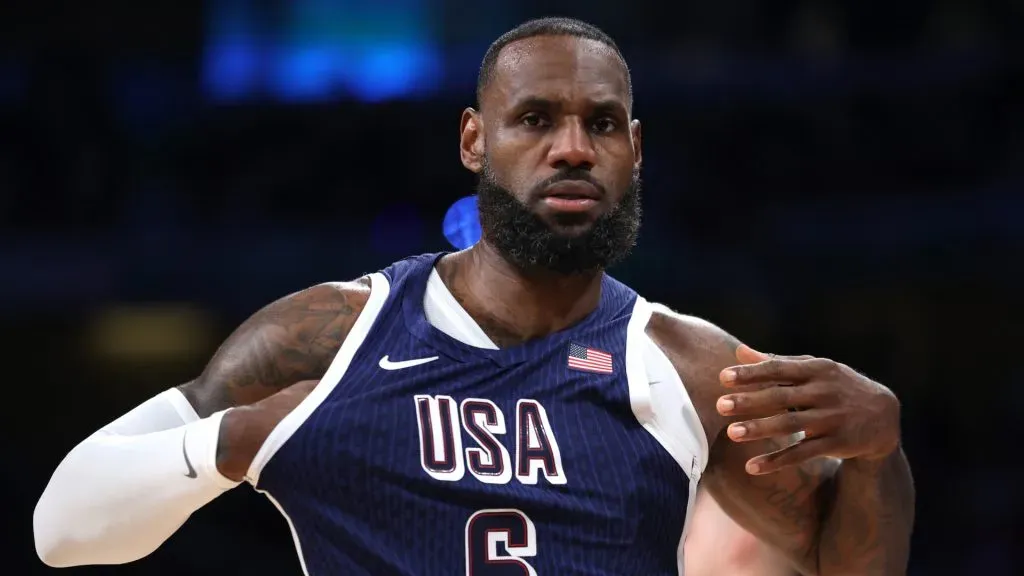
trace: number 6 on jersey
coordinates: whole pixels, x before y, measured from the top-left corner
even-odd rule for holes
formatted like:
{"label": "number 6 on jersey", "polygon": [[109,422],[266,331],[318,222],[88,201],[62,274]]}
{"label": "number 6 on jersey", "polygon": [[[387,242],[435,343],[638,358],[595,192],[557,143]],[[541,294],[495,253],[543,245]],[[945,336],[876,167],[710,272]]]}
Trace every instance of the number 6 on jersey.
{"label": "number 6 on jersey", "polygon": [[475,512],[467,521],[465,530],[466,546],[466,576],[538,576],[535,570],[523,557],[534,557],[537,553],[536,542],[536,532],[534,524],[522,511],[514,509],[486,509]]}

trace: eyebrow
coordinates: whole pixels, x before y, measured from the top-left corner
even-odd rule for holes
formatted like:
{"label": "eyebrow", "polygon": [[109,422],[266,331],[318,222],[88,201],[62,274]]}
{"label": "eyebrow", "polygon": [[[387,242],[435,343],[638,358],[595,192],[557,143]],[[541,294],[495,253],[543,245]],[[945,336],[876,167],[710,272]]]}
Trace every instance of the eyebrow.
{"label": "eyebrow", "polygon": [[[527,96],[515,102],[511,109],[516,112],[528,109],[535,109],[550,112],[556,111],[563,106],[559,101],[539,96]],[[612,98],[607,99],[589,100],[588,104],[594,114],[627,115],[628,111],[625,105],[621,100]]]}

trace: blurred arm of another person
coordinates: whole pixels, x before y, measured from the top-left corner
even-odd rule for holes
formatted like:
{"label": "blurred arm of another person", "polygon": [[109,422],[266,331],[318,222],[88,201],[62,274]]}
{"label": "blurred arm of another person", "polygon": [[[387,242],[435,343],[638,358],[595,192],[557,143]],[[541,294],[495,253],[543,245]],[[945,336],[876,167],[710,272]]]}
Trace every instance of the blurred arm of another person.
{"label": "blurred arm of another person", "polygon": [[710,494],[701,488],[698,493],[690,527],[684,544],[685,576],[796,576],[797,572],[783,555],[741,527],[726,514]]}
{"label": "blurred arm of another person", "polygon": [[283,298],[263,308],[241,325],[221,346],[197,379],[151,398],[83,440],[59,464],[35,507],[33,525],[36,551],[43,563],[55,567],[127,563],[151,554],[197,510],[241,482],[271,430],[312,392],[331,364],[344,353],[343,342],[368,304],[378,305],[371,295],[369,278],[354,282],[318,285]]}

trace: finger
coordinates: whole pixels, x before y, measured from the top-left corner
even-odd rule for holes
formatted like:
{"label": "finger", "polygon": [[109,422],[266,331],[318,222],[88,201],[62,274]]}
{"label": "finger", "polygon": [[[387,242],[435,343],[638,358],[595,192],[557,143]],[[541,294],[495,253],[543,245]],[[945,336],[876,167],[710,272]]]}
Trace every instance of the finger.
{"label": "finger", "polygon": [[817,405],[818,395],[812,386],[792,386],[782,385],[725,395],[719,398],[716,404],[717,411],[724,416],[750,416],[774,414],[791,409],[803,409],[812,408]]}
{"label": "finger", "polygon": [[743,364],[752,364],[768,360],[771,356],[765,353],[759,352],[744,344],[740,344],[736,349],[735,354],[738,361]]}
{"label": "finger", "polygon": [[780,380],[796,383],[808,380],[816,374],[823,372],[832,364],[829,360],[817,358],[803,359],[784,359],[776,357],[759,363],[733,366],[725,369],[720,373],[720,382],[725,386],[736,386],[774,380]]}
{"label": "finger", "polygon": [[808,437],[827,435],[828,431],[833,428],[836,414],[830,411],[814,409],[810,410],[786,412],[765,418],[744,421],[731,424],[726,431],[730,439],[739,442],[745,442],[792,435],[804,431]]}
{"label": "finger", "polygon": [[754,475],[770,474],[786,468],[799,465],[809,460],[821,457],[827,457],[832,453],[837,441],[830,437],[806,439],[774,452],[753,458],[747,462],[745,468],[748,473]]}
{"label": "finger", "polygon": [[806,360],[814,358],[814,356],[808,355],[801,355],[795,356],[774,354],[770,354],[757,351],[744,344],[740,344],[736,350],[736,358],[743,364],[752,364],[768,360],[775,358],[791,360]]}
{"label": "finger", "polygon": [[794,382],[782,380],[775,381],[767,380],[767,381],[739,384],[732,384],[727,386],[729,394],[734,394],[752,392],[777,387],[786,387],[790,388],[795,387]]}

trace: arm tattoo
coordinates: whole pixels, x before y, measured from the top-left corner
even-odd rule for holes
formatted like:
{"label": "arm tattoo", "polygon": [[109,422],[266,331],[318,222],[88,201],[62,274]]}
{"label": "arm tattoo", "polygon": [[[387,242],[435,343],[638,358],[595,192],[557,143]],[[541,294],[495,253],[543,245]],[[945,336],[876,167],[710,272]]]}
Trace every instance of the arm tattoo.
{"label": "arm tattoo", "polygon": [[820,574],[840,574],[851,573],[886,576],[905,574],[907,570],[914,512],[915,493],[909,465],[902,450],[898,450],[879,463],[863,462],[854,459],[842,463],[827,494],[822,494],[822,509],[823,513],[818,551],[818,570]]}
{"label": "arm tattoo", "polygon": [[723,431],[714,444],[722,446],[729,442],[734,450],[713,450],[705,477],[709,491],[714,495],[724,510],[746,529],[781,551],[801,570],[809,574],[817,574],[815,567],[815,551],[819,533],[821,496],[839,462],[833,459],[816,459],[797,467],[762,476],[750,476],[743,467],[750,457],[779,450],[796,441],[767,440],[740,445],[732,444]]}
{"label": "arm tattoo", "polygon": [[908,560],[914,497],[909,467],[901,452],[891,455],[881,464],[851,460],[845,461],[829,458],[814,459],[799,466],[762,476],[748,476],[742,464],[756,453],[766,453],[786,447],[784,442],[765,441],[755,450],[727,450],[742,456],[716,454],[716,460],[709,464],[708,487],[731,516],[754,534],[781,550],[802,573],[821,575],[893,576],[905,574]]}
{"label": "arm tattoo", "polygon": [[199,378],[180,388],[202,417],[227,408],[254,403],[300,381],[319,379],[327,369],[369,297],[369,279],[362,279],[352,283],[316,286],[281,299],[258,311],[234,331],[217,351]]}

